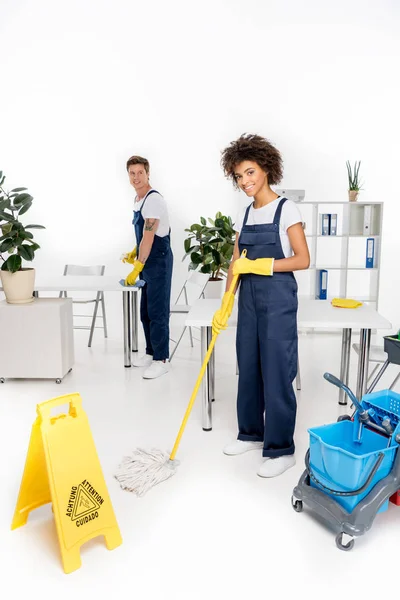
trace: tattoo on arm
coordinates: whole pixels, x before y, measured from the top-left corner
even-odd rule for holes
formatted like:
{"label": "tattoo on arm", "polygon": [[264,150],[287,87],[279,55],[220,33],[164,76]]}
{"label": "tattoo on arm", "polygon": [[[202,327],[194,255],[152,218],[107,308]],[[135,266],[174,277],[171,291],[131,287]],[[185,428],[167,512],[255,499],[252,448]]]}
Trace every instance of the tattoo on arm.
{"label": "tattoo on arm", "polygon": [[144,226],[145,231],[154,231],[155,226],[156,222],[156,219],[145,219],[145,228]]}

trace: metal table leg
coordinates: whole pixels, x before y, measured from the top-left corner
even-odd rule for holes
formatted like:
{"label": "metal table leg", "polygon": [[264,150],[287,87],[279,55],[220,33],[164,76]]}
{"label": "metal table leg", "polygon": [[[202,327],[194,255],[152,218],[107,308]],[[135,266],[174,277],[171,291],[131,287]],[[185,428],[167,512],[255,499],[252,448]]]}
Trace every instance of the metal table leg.
{"label": "metal table leg", "polygon": [[137,297],[137,292],[131,292],[131,303],[132,325],[132,351],[137,353],[138,349],[138,320]]}
{"label": "metal table leg", "polygon": [[[202,427],[204,431],[211,431],[212,427],[212,401],[211,384],[210,361],[205,370],[201,385],[202,395]],[[201,327],[201,364],[204,360],[212,337],[212,327]]]}
{"label": "metal table leg", "polygon": [[301,391],[301,381],[300,366],[299,359],[298,357],[297,364],[296,383],[296,387],[297,391]]}
{"label": "metal table leg", "polygon": [[358,365],[357,383],[356,392],[356,396],[358,400],[361,400],[362,396],[365,395],[367,387],[368,371],[369,357],[370,345],[371,333],[371,329],[361,329],[360,334],[360,347]]}
{"label": "metal table leg", "polygon": [[[344,328],[342,334],[342,346],[341,357],[340,376],[340,380],[348,387],[349,375],[350,354],[351,348],[351,340],[352,330],[348,328]],[[339,405],[347,405],[347,397],[343,389],[339,389]]]}
{"label": "metal table leg", "polygon": [[128,291],[122,291],[123,301],[123,325],[124,347],[124,366],[127,368],[131,367],[131,323],[130,325],[131,317],[131,313],[130,306],[131,300],[130,296],[132,292]]}

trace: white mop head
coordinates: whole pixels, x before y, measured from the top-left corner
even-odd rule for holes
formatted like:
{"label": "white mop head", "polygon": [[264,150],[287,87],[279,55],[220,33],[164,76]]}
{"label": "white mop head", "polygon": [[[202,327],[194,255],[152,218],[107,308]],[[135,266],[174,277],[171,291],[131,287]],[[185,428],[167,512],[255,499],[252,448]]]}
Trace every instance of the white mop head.
{"label": "white mop head", "polygon": [[168,454],[155,448],[148,452],[138,448],[129,456],[123,458],[115,477],[119,482],[122,489],[133,492],[138,496],[142,496],[152,487],[164,481],[175,474],[178,461],[171,461]]}

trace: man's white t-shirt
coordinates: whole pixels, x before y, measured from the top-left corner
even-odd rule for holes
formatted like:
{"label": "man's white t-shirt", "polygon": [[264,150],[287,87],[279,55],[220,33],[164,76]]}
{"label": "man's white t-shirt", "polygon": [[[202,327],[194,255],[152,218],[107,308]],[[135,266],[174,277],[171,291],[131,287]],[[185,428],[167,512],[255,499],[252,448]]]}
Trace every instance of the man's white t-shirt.
{"label": "man's white t-shirt", "polygon": [[145,200],[145,204],[142,211],[142,215],[144,219],[159,219],[159,224],[156,233],[157,236],[164,237],[169,234],[170,225],[167,206],[166,202],[162,195],[155,191],[151,193],[151,189],[140,202],[134,201],[134,211],[136,212],[140,210]]}
{"label": "man's white t-shirt", "polygon": [[[297,223],[302,222],[301,214],[296,204],[292,201],[287,199],[282,208],[280,223],[280,237],[283,253],[286,258],[290,257],[293,253],[287,232],[288,228]],[[282,197],[278,197],[277,199],[261,208],[256,209],[251,205],[246,225],[257,225],[273,223],[276,210]],[[241,210],[234,225],[234,230],[240,234],[242,227],[247,206]]]}

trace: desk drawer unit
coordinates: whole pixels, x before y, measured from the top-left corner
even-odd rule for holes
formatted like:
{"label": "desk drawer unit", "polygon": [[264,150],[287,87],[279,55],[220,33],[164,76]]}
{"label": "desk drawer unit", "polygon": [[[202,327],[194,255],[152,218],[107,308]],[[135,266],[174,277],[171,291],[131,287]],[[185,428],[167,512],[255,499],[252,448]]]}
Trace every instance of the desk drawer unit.
{"label": "desk drawer unit", "polygon": [[62,299],[56,298],[35,298],[32,303],[23,305],[11,305],[4,301],[0,302],[0,378],[37,378],[61,380],[73,366],[74,358],[73,315],[71,298]]}

